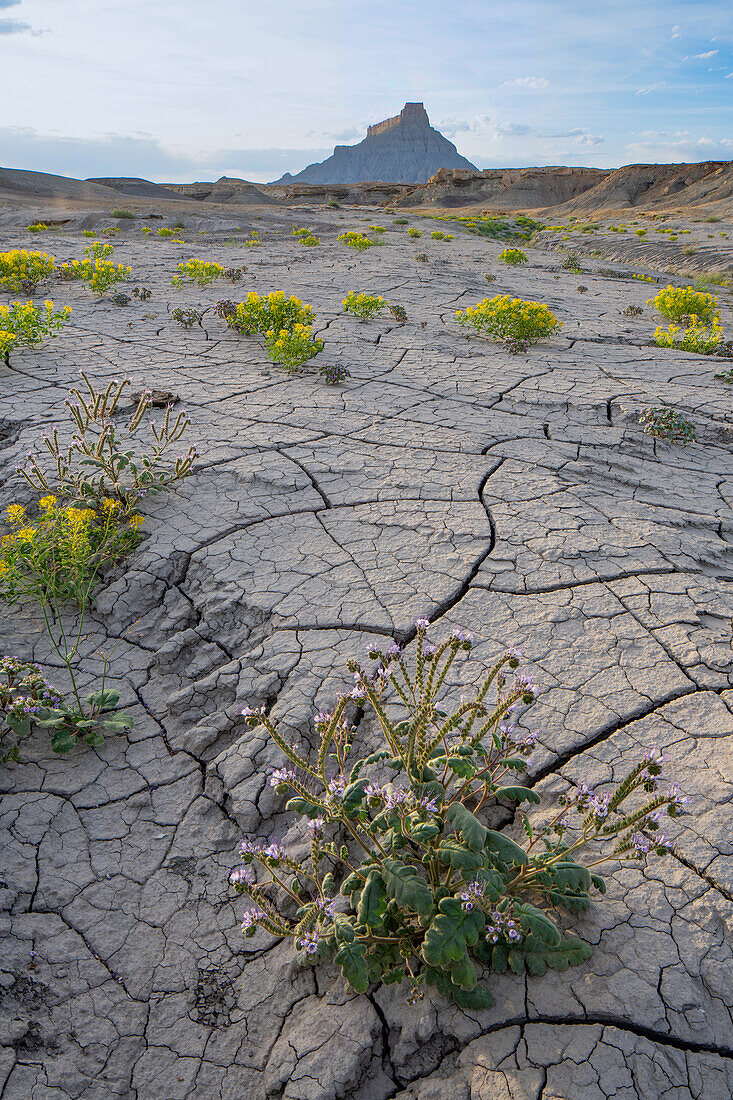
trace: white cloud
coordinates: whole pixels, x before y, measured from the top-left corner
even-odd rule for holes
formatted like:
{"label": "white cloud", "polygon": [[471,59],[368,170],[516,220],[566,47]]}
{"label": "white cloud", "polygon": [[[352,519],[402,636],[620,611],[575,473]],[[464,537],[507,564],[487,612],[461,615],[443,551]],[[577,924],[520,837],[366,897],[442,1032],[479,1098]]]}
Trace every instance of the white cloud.
{"label": "white cloud", "polygon": [[714,50],[708,51],[692,55],[688,55],[682,58],[683,61],[694,60],[706,60],[714,56],[720,52],[716,49]]}
{"label": "white cloud", "polygon": [[666,86],[666,81],[660,81],[637,89],[636,94],[637,96],[646,95],[661,88]]}
{"label": "white cloud", "polygon": [[538,89],[543,89],[549,86],[549,81],[543,77],[527,76],[508,81],[499,84],[499,88],[510,87]]}
{"label": "white cloud", "polygon": [[14,19],[0,19],[0,35],[7,35],[29,31],[32,29],[30,24]]}
{"label": "white cloud", "polygon": [[724,79],[733,79],[733,72],[732,72],[728,74]]}
{"label": "white cloud", "polygon": [[596,146],[605,142],[605,138],[599,135],[585,134],[581,134],[575,140],[575,144],[581,146]]}
{"label": "white cloud", "polygon": [[681,37],[680,25],[674,25],[672,28],[671,39],[677,39]]}
{"label": "white cloud", "polygon": [[647,133],[643,135],[647,140],[627,145],[626,149],[629,155],[637,162],[691,163],[709,160],[730,160],[733,150],[733,139],[727,138],[714,139],[707,136],[697,136],[689,131],[678,131],[671,137],[663,133]]}

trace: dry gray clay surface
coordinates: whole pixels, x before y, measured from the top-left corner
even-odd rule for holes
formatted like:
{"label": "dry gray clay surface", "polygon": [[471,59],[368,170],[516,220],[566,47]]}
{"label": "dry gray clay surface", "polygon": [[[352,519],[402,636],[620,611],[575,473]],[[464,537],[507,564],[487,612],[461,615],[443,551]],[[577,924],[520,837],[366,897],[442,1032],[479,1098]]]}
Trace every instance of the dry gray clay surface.
{"label": "dry gray clay surface", "polygon": [[[146,503],[145,541],[95,599],[83,663],[90,686],[100,674],[100,651],[111,652],[111,673],[136,724],[132,733],[55,759],[43,730],[24,744],[24,765],[3,769],[2,1100],[628,1100],[725,1100],[733,1094],[733,841],[731,831],[733,481],[731,387],[712,378],[722,361],[652,347],[651,284],[603,277],[584,259],[582,277],[558,267],[558,254],[529,248],[530,264],[511,270],[495,260],[503,245],[461,234],[445,244],[425,234],[415,241],[382,214],[386,244],[360,255],[335,242],[337,231],[360,229],[362,212],[276,210],[241,228],[259,228],[262,248],[225,245],[232,229],[210,217],[195,245],[141,237],[139,223],[126,224],[114,250],[153,297],[124,307],[94,300],[79,285],[59,284],[42,292],[75,311],[61,336],[1,367],[2,506],[25,496],[14,467],[63,412],[63,402],[81,367],[97,382],[120,377],[180,395],[201,455],[179,492]],[[400,638],[424,615],[438,637],[458,623],[480,636],[472,658],[481,668],[508,644],[521,646],[541,690],[521,722],[541,734],[529,774],[550,797],[567,781],[601,783],[657,745],[691,802],[672,830],[673,851],[649,866],[612,872],[607,897],[570,923],[596,949],[589,964],[541,978],[490,975],[496,1006],[485,1012],[465,1012],[433,995],[410,1007],[394,985],[356,997],[331,967],[300,968],[289,944],[240,935],[241,909],[226,881],[242,834],[281,839],[294,827],[266,776],[280,755],[241,719],[241,707],[265,702],[300,734],[345,684],[344,663],[371,639]],[[314,307],[325,350],[308,371],[291,378],[267,362],[257,342],[229,331],[210,311],[188,332],[169,318],[176,305],[200,309],[251,290],[295,293]],[[560,334],[520,356],[464,334],[453,313],[489,293],[546,301],[564,324]],[[177,263],[193,255],[248,267],[243,283],[177,290],[169,285]],[[635,411],[664,401],[695,422],[698,442],[679,447],[641,434]],[[3,615],[1,650],[38,659],[59,680],[33,617]],[[405,307],[409,322],[355,320],[340,311],[350,289],[373,291]],[[42,247],[70,259],[87,243],[78,229],[60,237],[7,232],[2,247]],[[316,375],[319,362],[343,364],[351,373],[343,385],[327,386]],[[323,243],[305,249],[290,234],[292,225],[311,224]],[[639,318],[621,315],[630,303],[645,309]]]}

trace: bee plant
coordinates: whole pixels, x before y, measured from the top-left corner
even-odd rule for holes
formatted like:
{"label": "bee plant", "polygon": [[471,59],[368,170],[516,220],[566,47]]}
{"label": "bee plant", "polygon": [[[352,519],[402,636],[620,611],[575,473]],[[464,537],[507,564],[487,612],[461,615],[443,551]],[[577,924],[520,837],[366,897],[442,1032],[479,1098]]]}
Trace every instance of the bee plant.
{"label": "bee plant", "polygon": [[[242,865],[230,875],[234,889],[251,900],[241,926],[249,937],[260,927],[274,936],[291,938],[304,964],[333,959],[354,991],[365,993],[371,982],[408,983],[413,1001],[430,985],[465,1008],[486,1008],[493,1002],[488,986],[479,983],[478,969],[544,974],[548,968],[563,970],[590,957],[591,947],[558,928],[556,910],[582,911],[590,906],[592,892],[603,894],[606,884],[595,868],[606,860],[642,860],[669,847],[658,826],[664,813],[675,817],[683,803],[676,786],[660,793],[661,759],[652,751],[632,767],[624,780],[601,793],[582,786],[560,799],[550,815],[535,825],[519,806],[540,804],[540,794],[523,780],[534,737],[516,727],[518,710],[535,699],[532,678],[519,670],[520,653],[510,648],[479,681],[471,696],[452,704],[444,699],[450,667],[472,647],[472,635],[458,627],[437,646],[428,641],[427,620],[419,620],[412,659],[395,644],[385,651],[369,646],[370,667],[349,661],[354,689],[339,696],[332,712],[317,714],[313,720],[320,747],[314,759],[296,749],[264,708],[243,711],[250,727],[262,726],[288,759],[269,779],[276,791],[290,794],[286,809],[305,818],[310,841],[310,858],[292,857],[281,845],[244,838],[240,848]],[[368,755],[352,759],[355,741],[354,707],[374,719],[382,745]],[[516,807],[523,842],[486,825],[487,811],[506,805]],[[578,861],[581,850],[600,847],[588,864]]]}

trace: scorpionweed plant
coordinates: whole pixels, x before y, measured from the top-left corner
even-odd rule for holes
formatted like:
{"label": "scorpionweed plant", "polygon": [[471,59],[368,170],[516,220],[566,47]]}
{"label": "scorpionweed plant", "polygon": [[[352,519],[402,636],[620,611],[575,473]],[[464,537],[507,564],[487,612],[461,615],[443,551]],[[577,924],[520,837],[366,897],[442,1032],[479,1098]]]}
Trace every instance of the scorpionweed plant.
{"label": "scorpionweed plant", "polygon": [[33,724],[52,729],[51,748],[56,754],[65,755],[81,740],[92,746],[98,746],[104,742],[104,731],[115,732],[133,728],[133,718],[123,714],[111,714],[119,700],[119,691],[101,689],[82,698],[78,704],[73,695],[69,697],[45,679],[38,665],[10,656],[0,657],[0,720],[4,723],[0,728],[0,763],[20,760],[20,742],[29,735]]}
{"label": "scorpionweed plant", "polygon": [[365,319],[370,319],[389,306],[388,301],[381,296],[364,293],[358,294],[354,291],[350,291],[342,302],[344,312]]}
{"label": "scorpionweed plant", "polygon": [[[120,503],[123,518],[133,514],[144,495],[170,491],[173,485],[190,474],[197,452],[194,446],[170,459],[167,452],[180,440],[190,423],[185,411],[173,416],[171,405],[167,406],[161,424],[150,422],[151,444],[146,448],[135,437],[152,403],[152,390],[144,391],[133,410],[126,426],[118,438],[115,413],[130,381],[110,381],[104,390],[97,390],[84,372],[80,372],[86,387],[85,391],[74,389],[65,403],[72,420],[72,434],[69,443],[62,442],[57,428],[43,438],[44,447],[51,459],[57,491],[75,503],[99,506],[107,497]],[[33,488],[49,494],[52,490],[48,473],[44,471],[38,457],[31,453],[27,467],[16,469]]]}
{"label": "scorpionweed plant", "polygon": [[474,307],[468,307],[463,311],[456,311],[456,317],[460,325],[471,327],[479,334],[503,341],[508,350],[513,353],[524,351],[542,338],[550,335],[561,327],[561,323],[544,303],[530,302],[504,295],[481,301]]}
{"label": "scorpionweed plant", "polygon": [[666,439],[679,443],[695,442],[696,438],[695,426],[680,413],[672,408],[663,406],[645,408],[638,414],[638,420],[644,433],[659,439]]}
{"label": "scorpionweed plant", "polygon": [[189,329],[195,325],[200,323],[203,315],[201,311],[192,308],[186,309],[178,307],[171,311],[171,319],[178,323],[184,328]]}
{"label": "scorpionweed plant", "polygon": [[[457,657],[472,648],[472,635],[458,627],[437,646],[427,640],[427,620],[418,620],[414,655],[410,660],[396,643],[385,652],[370,645],[371,669],[349,661],[355,687],[338,698],[332,713],[319,713],[312,719],[320,745],[315,759],[307,758],[287,740],[264,709],[243,711],[250,727],[262,726],[289,760],[270,775],[274,789],[291,795],[286,808],[306,818],[311,858],[291,858],[279,843],[244,838],[240,848],[242,866],[229,876],[237,893],[247,895],[253,906],[245,912],[241,928],[250,937],[260,927],[275,936],[292,938],[304,964],[333,959],[354,991],[364,994],[371,982],[409,982],[411,1001],[420,998],[428,984],[467,1009],[491,1006],[491,991],[478,981],[477,968],[544,974],[548,968],[563,970],[590,957],[591,946],[560,931],[552,909],[587,910],[593,890],[605,893],[605,882],[594,868],[606,861],[638,860],[667,851],[669,843],[658,827],[663,815],[676,816],[684,803],[676,786],[660,793],[661,759],[655,751],[647,753],[619,783],[600,793],[583,785],[559,798],[555,813],[536,825],[520,810],[522,844],[482,823],[482,812],[507,804],[540,804],[540,794],[521,783],[534,738],[516,728],[517,709],[535,699],[531,677],[518,671],[520,653],[512,649],[500,657],[468,698],[452,701],[443,695],[447,676]],[[375,718],[383,745],[365,757],[351,760],[354,741],[353,708],[362,708]],[[588,865],[577,861],[580,851],[599,846]]]}
{"label": "scorpionweed plant", "polygon": [[0,288],[16,293],[21,292],[28,294],[34,294],[40,282],[50,277],[55,269],[55,258],[45,252],[21,250],[16,250],[0,253]]}

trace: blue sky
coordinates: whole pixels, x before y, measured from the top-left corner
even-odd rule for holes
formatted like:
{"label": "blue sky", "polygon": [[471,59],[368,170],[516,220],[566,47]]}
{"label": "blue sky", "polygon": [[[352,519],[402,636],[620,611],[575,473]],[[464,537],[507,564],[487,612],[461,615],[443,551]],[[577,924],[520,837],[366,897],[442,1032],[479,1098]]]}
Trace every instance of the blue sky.
{"label": "blue sky", "polygon": [[733,7],[730,0],[509,0],[352,0],[275,0],[270,4],[249,0],[0,0],[0,69],[4,96],[0,109],[0,165],[76,176],[139,175],[155,180],[214,179],[226,174],[265,182],[330,154],[334,144],[360,141],[367,124],[397,113],[406,100],[424,100],[432,123],[456,143],[460,152],[480,167],[560,164],[611,167],[626,163],[733,159]]}

